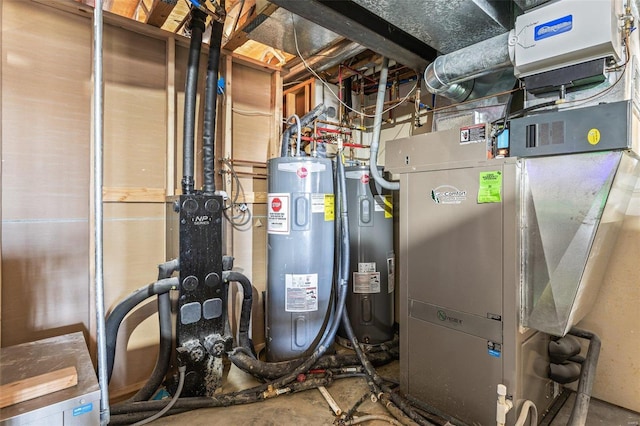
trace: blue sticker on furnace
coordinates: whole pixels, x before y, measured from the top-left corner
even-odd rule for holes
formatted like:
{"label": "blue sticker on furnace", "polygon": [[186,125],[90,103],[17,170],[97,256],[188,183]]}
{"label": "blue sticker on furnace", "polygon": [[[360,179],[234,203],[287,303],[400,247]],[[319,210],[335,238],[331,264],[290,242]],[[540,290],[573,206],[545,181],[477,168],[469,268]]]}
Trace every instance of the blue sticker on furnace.
{"label": "blue sticker on furnace", "polygon": [[93,403],[89,403],[75,408],[74,407],[72,416],[78,416],[92,411],[93,409]]}
{"label": "blue sticker on furnace", "polygon": [[501,357],[501,352],[497,350],[492,349],[488,349],[488,353],[489,355],[494,357],[499,358]]}
{"label": "blue sticker on furnace", "polygon": [[535,27],[534,32],[534,40],[536,41],[555,36],[572,30],[573,19],[571,14],[557,19],[544,23]]}

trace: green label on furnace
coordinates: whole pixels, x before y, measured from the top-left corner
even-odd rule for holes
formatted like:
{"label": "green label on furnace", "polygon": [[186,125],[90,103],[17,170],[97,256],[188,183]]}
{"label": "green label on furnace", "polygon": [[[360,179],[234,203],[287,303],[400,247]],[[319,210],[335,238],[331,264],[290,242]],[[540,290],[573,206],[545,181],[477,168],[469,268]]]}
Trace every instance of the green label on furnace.
{"label": "green label on furnace", "polygon": [[497,203],[501,202],[502,173],[499,171],[489,171],[487,172],[480,172],[479,180],[478,199],[478,203]]}

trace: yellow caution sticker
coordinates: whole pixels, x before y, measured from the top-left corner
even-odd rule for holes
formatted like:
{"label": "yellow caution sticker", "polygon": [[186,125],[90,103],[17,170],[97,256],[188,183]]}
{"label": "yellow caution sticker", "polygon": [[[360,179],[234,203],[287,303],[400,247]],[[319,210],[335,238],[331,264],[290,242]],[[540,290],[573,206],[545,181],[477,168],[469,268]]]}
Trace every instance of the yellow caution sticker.
{"label": "yellow caution sticker", "polygon": [[385,211],[384,215],[385,219],[388,219],[393,217],[393,210],[392,195],[385,195],[384,197]]}
{"label": "yellow caution sticker", "polygon": [[324,220],[327,221],[333,221],[335,216],[335,205],[334,194],[324,194]]}
{"label": "yellow caution sticker", "polygon": [[599,143],[601,138],[601,136],[600,132],[597,128],[593,128],[588,131],[587,137],[588,141],[591,145],[595,145]]}

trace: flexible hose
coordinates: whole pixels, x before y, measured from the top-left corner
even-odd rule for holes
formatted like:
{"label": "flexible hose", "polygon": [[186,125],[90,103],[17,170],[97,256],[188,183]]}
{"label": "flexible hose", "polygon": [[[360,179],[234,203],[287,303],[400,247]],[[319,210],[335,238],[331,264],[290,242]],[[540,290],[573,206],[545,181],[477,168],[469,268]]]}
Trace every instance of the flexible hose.
{"label": "flexible hose", "polygon": [[108,316],[106,322],[106,329],[107,369],[108,378],[110,381],[112,375],[116,346],[117,336],[120,325],[126,315],[136,306],[151,296],[166,293],[173,289],[177,289],[179,284],[179,279],[176,277],[163,279],[137,290],[120,302]]}
{"label": "flexible hose", "polygon": [[202,37],[205,27],[206,14],[196,9],[192,9],[190,25],[191,27],[191,36],[185,86],[183,142],[183,167],[182,190],[183,194],[192,194],[194,191],[194,162],[195,128],[197,86]]}
{"label": "flexible hose", "polygon": [[396,426],[403,426],[403,424],[398,421],[394,418],[390,416],[380,415],[362,415],[364,416],[359,416],[345,422],[344,425],[353,425],[360,424],[365,422],[378,420],[383,421]]}
{"label": "flexible hose", "polygon": [[526,400],[521,408],[520,414],[514,426],[524,426],[528,416],[529,412],[531,413],[531,418],[529,424],[532,425],[538,425],[538,417],[537,408],[533,402]]}
{"label": "flexible hose", "polygon": [[379,185],[383,188],[391,190],[399,190],[400,186],[399,182],[391,182],[386,180],[380,173],[377,166],[378,149],[380,141],[382,121],[382,117],[384,108],[388,71],[389,59],[385,56],[383,59],[379,82],[374,119],[373,134],[373,138],[370,147],[370,161],[369,159],[370,174]]}
{"label": "flexible hose", "polygon": [[137,422],[132,425],[135,426],[141,426],[149,423],[161,417],[166,413],[174,406],[181,394],[184,385],[186,366],[181,366],[178,368],[179,374],[179,380],[177,388],[175,393],[173,397],[169,403],[160,411],[154,415],[146,419]]}
{"label": "flexible hose", "polygon": [[212,25],[206,81],[204,108],[203,133],[203,192],[208,195],[213,195],[215,192],[215,157],[214,146],[216,122],[217,84],[220,58],[221,44],[224,24],[213,20]]}
{"label": "flexible hose", "polygon": [[[172,337],[171,301],[169,292],[158,295],[158,302],[159,336],[160,334],[158,356],[155,367],[146,383],[129,401],[144,401],[150,399],[160,386],[168,371],[171,359],[173,338]],[[169,278],[179,267],[179,259],[175,259],[158,265],[158,280]]]}
{"label": "flexible hose", "polygon": [[580,378],[576,395],[576,399],[568,422],[568,426],[577,426],[584,425],[586,421],[591,395],[592,388],[594,383],[597,365],[601,346],[601,342],[598,336],[591,332],[573,327],[568,333],[574,336],[590,340],[590,342],[585,361],[582,365]]}
{"label": "flexible hose", "polygon": [[249,335],[252,306],[253,290],[250,280],[246,276],[239,272],[235,271],[223,271],[223,281],[227,281],[236,282],[241,285],[243,292],[243,299],[238,330],[238,345],[247,350],[255,357],[253,344]]}

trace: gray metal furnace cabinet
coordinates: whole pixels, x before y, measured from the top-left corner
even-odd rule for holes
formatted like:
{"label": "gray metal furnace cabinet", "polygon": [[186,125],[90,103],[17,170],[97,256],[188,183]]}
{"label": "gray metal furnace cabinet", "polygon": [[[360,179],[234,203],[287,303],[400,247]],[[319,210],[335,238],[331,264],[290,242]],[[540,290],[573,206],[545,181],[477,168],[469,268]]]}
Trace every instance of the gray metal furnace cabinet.
{"label": "gray metal furnace cabinet", "polygon": [[402,391],[469,424],[493,425],[496,420],[496,386],[501,383],[507,386],[508,395],[514,402],[514,409],[509,413],[508,423],[513,424],[524,399],[532,400],[542,413],[559,391],[547,377],[549,335],[532,330],[520,331],[520,283],[519,228],[517,198],[517,180],[518,166],[515,159],[486,159],[486,141],[467,143],[468,133],[455,129],[387,142],[387,170],[400,176],[399,296],[400,300],[400,379]]}

